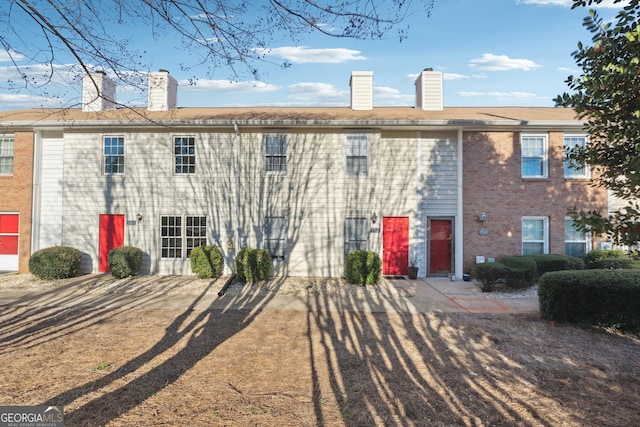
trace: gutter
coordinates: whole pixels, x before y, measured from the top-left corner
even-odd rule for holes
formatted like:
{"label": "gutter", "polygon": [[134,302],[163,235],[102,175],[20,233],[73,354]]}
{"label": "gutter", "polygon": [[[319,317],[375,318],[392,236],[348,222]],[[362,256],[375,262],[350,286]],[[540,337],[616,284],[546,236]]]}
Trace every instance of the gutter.
{"label": "gutter", "polygon": [[220,297],[224,296],[226,292],[235,279],[236,279],[237,275],[235,272],[225,283],[221,290],[218,292],[218,296]]}

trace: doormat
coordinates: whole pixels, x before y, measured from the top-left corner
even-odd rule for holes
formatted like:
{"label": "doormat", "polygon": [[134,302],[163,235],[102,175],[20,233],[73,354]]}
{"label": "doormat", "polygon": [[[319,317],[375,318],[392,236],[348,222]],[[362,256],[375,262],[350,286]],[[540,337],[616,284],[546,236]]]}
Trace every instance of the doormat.
{"label": "doormat", "polygon": [[395,275],[385,275],[387,276],[382,276],[386,279],[400,280],[404,280],[406,279],[405,276]]}

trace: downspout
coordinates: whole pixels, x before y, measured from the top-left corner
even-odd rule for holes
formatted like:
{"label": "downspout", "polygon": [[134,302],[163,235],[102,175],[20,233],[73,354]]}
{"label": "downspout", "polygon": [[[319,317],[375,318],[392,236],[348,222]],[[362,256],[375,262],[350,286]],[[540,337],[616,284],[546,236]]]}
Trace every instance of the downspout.
{"label": "downspout", "polygon": [[239,251],[241,246],[240,224],[241,204],[241,199],[240,195],[241,187],[241,179],[240,175],[241,169],[241,134],[237,123],[233,121],[233,125],[236,136],[236,183],[235,200],[236,204],[235,227],[235,245],[236,251]]}
{"label": "downspout", "polygon": [[455,227],[455,258],[455,274],[457,278],[462,278],[463,274],[463,205],[463,130],[459,127],[457,134],[457,203]]}
{"label": "downspout", "polygon": [[40,236],[41,198],[41,176],[42,162],[41,158],[42,146],[42,141],[41,132],[34,132],[33,161],[32,167],[33,169],[32,197],[31,230],[31,253],[33,253],[39,249]]}

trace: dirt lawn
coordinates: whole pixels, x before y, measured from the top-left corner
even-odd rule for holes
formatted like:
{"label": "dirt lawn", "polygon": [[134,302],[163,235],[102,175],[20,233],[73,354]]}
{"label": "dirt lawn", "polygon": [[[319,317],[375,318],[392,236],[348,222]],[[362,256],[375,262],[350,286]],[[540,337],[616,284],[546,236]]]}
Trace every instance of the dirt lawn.
{"label": "dirt lawn", "polygon": [[[65,425],[108,426],[503,426],[640,426],[640,338],[598,329],[553,324],[534,315],[476,314],[414,314],[343,312],[305,312],[269,309],[266,305],[272,294],[251,289],[233,296],[230,306],[253,300],[254,309],[178,310],[75,308],[0,306],[0,405],[64,405]],[[308,299],[337,299],[350,296],[308,292]]]}

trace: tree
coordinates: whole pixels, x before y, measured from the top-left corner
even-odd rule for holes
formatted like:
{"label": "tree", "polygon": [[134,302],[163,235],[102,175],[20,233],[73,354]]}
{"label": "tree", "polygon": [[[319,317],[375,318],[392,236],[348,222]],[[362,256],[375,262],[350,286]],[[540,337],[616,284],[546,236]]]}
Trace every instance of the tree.
{"label": "tree", "polygon": [[[67,79],[68,63],[75,63],[80,68],[71,74],[75,78],[89,71],[99,69],[107,72],[122,83],[142,88],[144,84],[144,72],[149,70],[145,60],[145,53],[130,49],[130,37],[143,27],[156,39],[167,34],[175,35],[184,49],[193,56],[193,63],[179,65],[185,70],[200,65],[205,65],[207,77],[224,66],[230,70],[228,78],[234,79],[247,74],[259,80],[258,64],[267,60],[265,54],[274,43],[283,40],[294,42],[308,33],[317,32],[333,38],[380,39],[396,28],[400,41],[407,36],[407,28],[401,25],[408,14],[418,12],[429,15],[434,0],[374,2],[370,0],[347,0],[336,2],[328,0],[270,0],[266,1],[228,0],[3,0],[0,5],[0,46],[4,48],[21,77],[9,83],[14,87],[31,88],[41,91],[53,80],[59,78]],[[37,65],[28,70],[22,65],[23,59]],[[69,54],[73,61],[64,63],[63,54]],[[34,67],[40,70],[38,77],[33,77]]]}
{"label": "tree", "polygon": [[[579,230],[608,235],[616,244],[633,245],[640,241],[640,122],[640,0],[630,0],[626,6],[618,13],[614,22],[605,22],[595,10],[590,10],[583,24],[593,36],[591,45],[578,44],[578,49],[571,54],[582,71],[581,75],[568,77],[567,84],[573,92],[560,95],[554,100],[557,106],[574,107],[579,117],[586,120],[586,129],[589,135],[589,142],[583,147],[568,147],[568,159],[576,165],[589,164],[594,171],[594,184],[605,187],[614,196],[622,201],[623,207],[609,214],[595,211],[571,211]],[[600,3],[604,0],[574,0],[573,8]]]}

